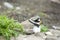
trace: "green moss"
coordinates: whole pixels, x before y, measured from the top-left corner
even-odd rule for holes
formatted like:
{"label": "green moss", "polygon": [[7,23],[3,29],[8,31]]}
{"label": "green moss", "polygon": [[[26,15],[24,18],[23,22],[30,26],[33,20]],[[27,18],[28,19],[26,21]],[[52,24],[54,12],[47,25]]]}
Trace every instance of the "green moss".
{"label": "green moss", "polygon": [[41,29],[41,32],[47,32],[48,30],[47,26],[45,26],[42,24],[40,25]]}
{"label": "green moss", "polygon": [[[10,19],[6,16],[0,16],[0,35],[4,36],[6,39],[6,40],[10,40],[10,37],[15,36],[19,35],[18,34],[23,32],[23,27],[20,23],[15,21],[14,19]],[[17,29],[18,29],[18,30],[17,31]]]}

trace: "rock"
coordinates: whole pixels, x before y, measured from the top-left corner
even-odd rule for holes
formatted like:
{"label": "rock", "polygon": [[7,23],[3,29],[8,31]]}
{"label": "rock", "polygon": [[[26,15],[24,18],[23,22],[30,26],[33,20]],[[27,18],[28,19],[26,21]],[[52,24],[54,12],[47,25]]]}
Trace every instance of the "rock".
{"label": "rock", "polygon": [[[11,40],[45,40],[45,39],[39,36],[31,35],[22,35],[20,34],[19,36],[15,37],[11,37]],[[0,37],[0,40],[6,40],[2,37]]]}
{"label": "rock", "polygon": [[16,40],[46,40],[40,37],[38,37],[34,35],[21,35],[17,37]]}
{"label": "rock", "polygon": [[44,40],[58,40],[55,38],[47,38]]}
{"label": "rock", "polygon": [[55,36],[47,35],[46,39],[44,40],[57,40],[57,37]]}
{"label": "rock", "polygon": [[44,34],[49,35],[54,35],[50,32],[47,32]]}
{"label": "rock", "polygon": [[4,40],[5,38],[1,36],[0,35],[0,40]]}
{"label": "rock", "polygon": [[57,36],[55,37],[60,36],[60,30],[58,30],[50,29],[49,31],[54,35],[52,36]]}
{"label": "rock", "polygon": [[16,38],[12,37],[11,36],[10,40],[16,40]]}
{"label": "rock", "polygon": [[[46,39],[44,40],[60,40],[60,31],[59,30],[49,29],[49,32],[50,32],[54,35],[47,35]],[[51,33],[49,33],[49,34],[50,34]]]}
{"label": "rock", "polygon": [[60,0],[51,0],[51,2],[60,4]]}
{"label": "rock", "polygon": [[59,38],[56,40],[60,40],[60,36]]}
{"label": "rock", "polygon": [[16,7],[16,10],[20,10],[21,8],[20,7]]}
{"label": "rock", "polygon": [[4,2],[4,6],[8,8],[13,9],[14,8],[13,5],[7,2]]}
{"label": "rock", "polygon": [[45,40],[43,38],[34,36],[35,35],[30,35],[32,36],[28,36],[27,39],[28,40]]}
{"label": "rock", "polygon": [[56,26],[51,26],[55,29],[57,29]]}
{"label": "rock", "polygon": [[44,39],[47,37],[45,34],[40,32],[40,33],[33,34],[36,35],[34,36],[40,37]]}
{"label": "rock", "polygon": [[51,26],[55,29],[60,30],[60,27],[56,26]]}

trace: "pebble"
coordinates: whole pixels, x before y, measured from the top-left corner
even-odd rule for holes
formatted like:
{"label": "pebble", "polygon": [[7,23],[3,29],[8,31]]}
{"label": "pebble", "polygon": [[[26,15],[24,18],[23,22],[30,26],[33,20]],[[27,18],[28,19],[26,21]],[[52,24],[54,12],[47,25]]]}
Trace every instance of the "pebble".
{"label": "pebble", "polygon": [[8,8],[13,9],[14,8],[13,5],[7,2],[4,2],[4,6]]}
{"label": "pebble", "polygon": [[16,7],[16,10],[20,10],[21,8],[20,7]]}
{"label": "pebble", "polygon": [[50,32],[46,32],[45,34],[50,35],[54,35]]}

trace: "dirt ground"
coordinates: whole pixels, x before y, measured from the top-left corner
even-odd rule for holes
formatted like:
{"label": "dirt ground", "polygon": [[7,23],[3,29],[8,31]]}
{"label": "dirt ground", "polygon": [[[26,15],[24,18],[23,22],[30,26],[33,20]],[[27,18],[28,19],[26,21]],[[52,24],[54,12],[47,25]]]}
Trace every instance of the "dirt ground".
{"label": "dirt ground", "polygon": [[[36,15],[39,15],[41,12],[44,12],[44,14],[49,15],[49,17],[45,17],[44,15],[41,17],[42,18],[43,24],[45,24],[45,25],[50,25],[50,26],[56,25],[56,26],[60,26],[60,12],[58,10],[60,10],[58,7],[59,5],[58,4],[51,3],[51,1],[50,0],[0,0],[0,6],[2,6],[0,9],[0,13],[2,13],[4,15],[6,14],[4,12],[8,10],[10,11],[10,10],[3,6],[3,4],[4,2],[8,2],[11,3],[13,6],[17,7],[17,6],[21,8],[19,11],[11,11],[11,12],[8,12],[8,14],[7,14],[9,17],[12,17],[20,22],[24,21]],[[58,6],[57,5],[58,5]],[[2,13],[3,12],[3,13]]]}

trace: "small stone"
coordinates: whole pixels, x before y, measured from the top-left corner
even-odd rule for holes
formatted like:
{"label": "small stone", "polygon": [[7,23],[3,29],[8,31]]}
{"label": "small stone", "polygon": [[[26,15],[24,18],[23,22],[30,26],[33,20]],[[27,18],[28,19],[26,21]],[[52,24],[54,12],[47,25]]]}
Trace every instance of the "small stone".
{"label": "small stone", "polygon": [[20,7],[16,7],[16,10],[20,10],[21,8]]}
{"label": "small stone", "polygon": [[46,32],[45,34],[50,35],[54,35],[50,32]]}
{"label": "small stone", "polygon": [[51,2],[55,3],[60,4],[60,0],[51,0]]}
{"label": "small stone", "polygon": [[56,26],[51,26],[55,29],[56,29]]}
{"label": "small stone", "polygon": [[8,8],[13,9],[13,5],[7,2],[4,2],[4,6]]}
{"label": "small stone", "polygon": [[51,26],[55,29],[60,30],[60,27],[56,26]]}

